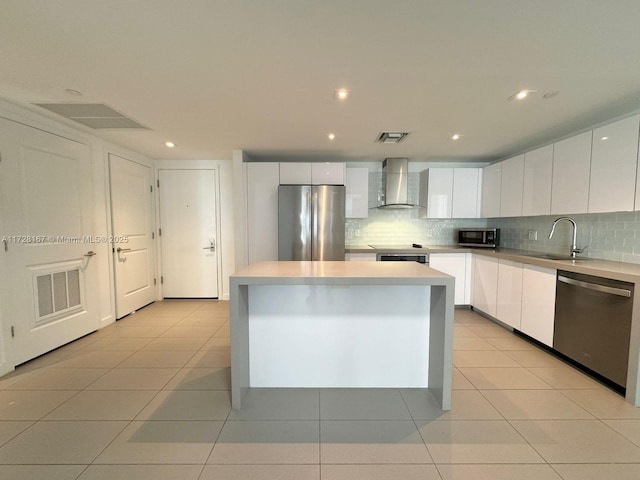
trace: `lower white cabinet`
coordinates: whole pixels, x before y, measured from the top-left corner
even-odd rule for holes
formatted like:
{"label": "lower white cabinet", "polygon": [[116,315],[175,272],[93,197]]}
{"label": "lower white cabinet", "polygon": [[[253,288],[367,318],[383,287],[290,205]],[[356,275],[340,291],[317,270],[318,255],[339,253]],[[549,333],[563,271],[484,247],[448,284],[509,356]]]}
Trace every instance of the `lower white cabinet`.
{"label": "lower white cabinet", "polygon": [[523,264],[506,260],[500,259],[498,263],[497,309],[496,318],[502,322],[516,329],[520,330],[521,326],[522,289],[523,268]]}
{"label": "lower white cabinet", "polygon": [[346,253],[345,256],[345,261],[376,261],[376,253]]}
{"label": "lower white cabinet", "polygon": [[556,270],[529,265],[524,265],[522,272],[522,308],[521,325],[519,330],[546,345],[552,347],[553,343],[556,279]]}
{"label": "lower white cabinet", "polygon": [[473,307],[493,317],[497,317],[497,301],[498,279],[498,259],[479,255],[473,255],[473,267],[472,294],[471,298]]}
{"label": "lower white cabinet", "polygon": [[444,273],[455,277],[455,305],[468,305],[472,302],[470,301],[471,279],[471,254],[467,253],[439,253],[437,254],[430,254],[429,259],[429,266]]}

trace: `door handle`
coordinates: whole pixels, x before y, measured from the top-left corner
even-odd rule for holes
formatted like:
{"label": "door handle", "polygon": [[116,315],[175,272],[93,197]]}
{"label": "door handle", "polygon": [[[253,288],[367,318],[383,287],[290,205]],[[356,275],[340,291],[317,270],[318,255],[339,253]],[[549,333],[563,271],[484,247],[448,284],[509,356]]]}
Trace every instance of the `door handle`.
{"label": "door handle", "polygon": [[84,256],[87,257],[91,257],[96,255],[96,252],[92,251],[87,252]]}
{"label": "door handle", "polygon": [[215,239],[213,240],[211,240],[210,245],[207,247],[203,247],[203,249],[208,250],[215,251]]}
{"label": "door handle", "polygon": [[129,248],[122,248],[118,247],[116,250],[116,252],[121,253],[119,252],[124,252],[131,251],[131,249]]}

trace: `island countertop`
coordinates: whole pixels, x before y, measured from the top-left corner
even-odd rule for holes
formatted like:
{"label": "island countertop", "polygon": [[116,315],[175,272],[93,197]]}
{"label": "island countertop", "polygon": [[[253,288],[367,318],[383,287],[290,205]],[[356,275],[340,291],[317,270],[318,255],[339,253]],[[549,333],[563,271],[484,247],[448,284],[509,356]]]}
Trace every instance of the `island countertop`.
{"label": "island countertop", "polygon": [[256,263],[248,266],[231,275],[231,279],[240,279],[251,284],[331,284],[400,285],[440,285],[449,281],[453,281],[453,277],[436,270],[415,262],[362,262],[328,261],[319,262],[309,261],[270,261]]}

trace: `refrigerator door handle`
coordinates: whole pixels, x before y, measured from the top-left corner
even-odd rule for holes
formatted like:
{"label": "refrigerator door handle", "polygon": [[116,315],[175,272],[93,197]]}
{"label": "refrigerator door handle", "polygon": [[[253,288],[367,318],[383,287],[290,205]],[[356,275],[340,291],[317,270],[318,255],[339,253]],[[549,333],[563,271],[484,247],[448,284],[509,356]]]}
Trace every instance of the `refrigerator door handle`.
{"label": "refrigerator door handle", "polygon": [[314,189],[312,190],[311,215],[312,234],[311,245],[311,255],[309,258],[314,261],[319,260],[318,256],[319,250],[319,242],[318,231],[319,227],[318,220],[318,192]]}

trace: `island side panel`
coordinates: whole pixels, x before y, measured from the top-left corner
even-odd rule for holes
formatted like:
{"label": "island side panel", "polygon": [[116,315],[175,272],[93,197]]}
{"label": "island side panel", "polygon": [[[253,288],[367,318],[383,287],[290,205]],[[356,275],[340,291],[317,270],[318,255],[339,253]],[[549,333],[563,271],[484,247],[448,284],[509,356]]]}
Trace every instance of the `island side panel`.
{"label": "island side panel", "polygon": [[446,286],[431,286],[431,310],[429,358],[429,389],[441,405],[442,410],[451,410],[453,338],[454,306],[454,282],[451,278]]}
{"label": "island side panel", "polygon": [[232,408],[237,410],[241,408],[243,398],[249,389],[250,381],[249,346],[249,290],[248,285],[239,283],[238,279],[230,278],[230,324],[231,346],[231,390]]}

